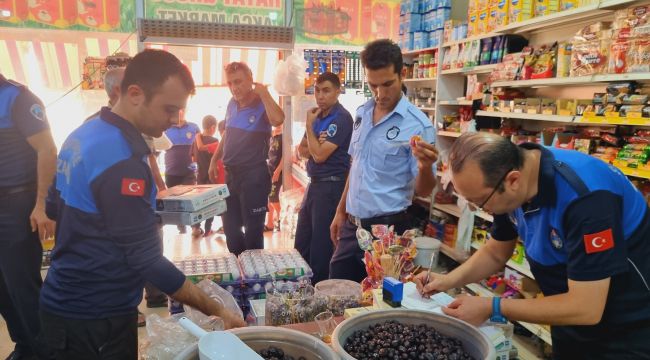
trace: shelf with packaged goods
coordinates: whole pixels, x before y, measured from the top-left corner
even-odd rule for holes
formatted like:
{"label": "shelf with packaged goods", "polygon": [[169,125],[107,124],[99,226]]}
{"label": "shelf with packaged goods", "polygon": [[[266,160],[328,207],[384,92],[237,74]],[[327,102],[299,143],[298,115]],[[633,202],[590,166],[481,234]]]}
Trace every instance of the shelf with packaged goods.
{"label": "shelf with packaged goods", "polygon": [[585,116],[587,115],[579,117],[577,116],[574,121],[575,122],[581,124],[608,125],[625,125],[646,126],[650,126],[650,118],[637,117],[639,118],[631,117],[607,116]]}
{"label": "shelf with packaged goods", "polygon": [[[512,260],[508,260],[506,266],[514,270],[515,270],[531,279],[535,279],[533,275],[527,262],[520,264],[517,263]],[[479,245],[474,242],[472,242],[471,247],[476,250],[480,249],[480,245]]]}
{"label": "shelf with packaged goods", "polygon": [[444,47],[449,47],[460,44],[471,42],[477,40],[479,40],[493,37],[501,35],[501,34],[494,32],[489,32],[491,33],[486,33],[472,36],[467,38],[449,42],[442,45]]}
{"label": "shelf with packaged goods", "polygon": [[445,75],[458,74],[468,75],[469,74],[484,74],[491,73],[497,66],[497,64],[488,64],[486,65],[480,65],[472,67],[467,67],[455,69],[441,70],[441,74]]}
{"label": "shelf with packaged goods", "polygon": [[562,11],[556,13],[506,25],[495,30],[494,33],[507,34],[521,34],[554,27],[566,25],[578,22],[587,21],[609,14],[611,10],[621,8],[632,4],[636,0],[602,0],[602,1],[568,10]]}
{"label": "shelf with packaged goods", "polygon": [[613,165],[622,171],[625,175],[629,176],[638,177],[636,178],[650,179],[650,170],[647,170],[631,168],[615,164]]}
{"label": "shelf with packaged goods", "polygon": [[403,79],[403,82],[409,83],[426,82],[430,82],[435,81],[438,79],[435,77],[431,78],[407,78]]}
{"label": "shelf with packaged goods", "polygon": [[419,49],[404,51],[402,51],[402,55],[405,56],[414,56],[424,52],[433,51],[437,50],[440,48],[437,46],[435,47],[434,47]]}
{"label": "shelf with packaged goods", "polygon": [[[533,324],[521,321],[515,321],[541,339],[548,344],[552,344],[551,336],[550,331],[546,328],[536,324]],[[494,293],[488,289],[479,284],[474,283],[470,284],[465,285],[469,290],[478,295],[484,297],[494,297]]]}
{"label": "shelf with packaged goods", "polygon": [[441,100],[443,101],[439,101],[439,105],[456,106],[471,106],[473,102],[472,100]]}
{"label": "shelf with packaged goods", "polygon": [[306,188],[309,183],[309,178],[306,171],[299,166],[299,165],[294,163],[293,165],[292,163],[292,174],[295,180],[299,183],[304,187]]}
{"label": "shelf with packaged goods", "polygon": [[509,112],[477,111],[476,116],[496,117],[500,118],[523,119],[529,120],[550,121],[556,122],[573,123],[574,121],[574,116],[549,115],[541,114],[515,113]]}
{"label": "shelf with packaged goods", "polygon": [[[441,204],[435,203],[434,208],[454,216],[456,217],[460,217],[461,211],[457,204]],[[489,214],[482,211],[477,211],[475,215],[487,221],[492,222],[493,220],[493,216]]]}
{"label": "shelf with packaged goods", "polygon": [[574,77],[550,78],[523,80],[501,81],[496,81],[490,85],[492,88],[503,87],[539,87],[562,86],[590,86],[596,83],[605,83],[623,81],[636,81],[645,82],[650,81],[650,73],[642,73],[608,74]]}
{"label": "shelf with packaged goods", "polygon": [[447,131],[437,131],[437,135],[445,137],[449,137],[456,138],[461,136],[463,134],[459,132]]}

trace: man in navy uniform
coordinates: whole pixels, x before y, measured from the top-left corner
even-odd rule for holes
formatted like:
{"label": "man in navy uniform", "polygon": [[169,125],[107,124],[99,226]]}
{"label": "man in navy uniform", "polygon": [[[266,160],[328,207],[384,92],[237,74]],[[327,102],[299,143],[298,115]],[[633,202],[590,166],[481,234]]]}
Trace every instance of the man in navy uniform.
{"label": "man in navy uniform", "polygon": [[[341,84],[338,76],[330,72],[326,72],[318,76],[314,88],[317,107],[308,111],[306,115],[306,131],[298,150],[301,156],[307,159],[307,172],[310,178],[310,182],[304,197],[298,218],[295,246],[312,269],[314,274],[312,281],[316,283],[329,278],[329,265],[334,249],[329,233],[329,227],[333,219],[347,179],[347,175],[350,168],[350,155],[346,152],[349,147],[353,123],[351,115],[338,101]],[[324,142],[319,140],[321,134],[325,134]]]}
{"label": "man in navy uniform", "polygon": [[41,347],[35,340],[40,329],[38,313],[38,299],[42,280],[40,273],[42,257],[42,246],[39,240],[54,236],[55,223],[48,219],[45,213],[45,198],[55,172],[56,146],[53,141],[42,102],[34,94],[21,84],[8,80],[0,73],[0,196],[2,200],[0,204],[0,312],[6,323],[11,340],[17,345],[8,358],[13,360],[34,358]]}
{"label": "man in navy uniform", "polygon": [[360,281],[367,275],[362,261],[363,253],[356,240],[356,228],[361,227],[370,230],[372,224],[394,225],[396,231],[400,234],[414,225],[406,210],[411,205],[414,195],[429,196],[436,183],[433,164],[437,161],[437,151],[433,144],[435,140],[435,130],[430,119],[406,99],[402,91],[402,80],[405,74],[400,47],[391,41],[384,39],[369,43],[361,53],[361,59],[373,97],[358,109],[354,121],[349,153],[352,157],[352,164],[348,180],[330,229],[331,237],[336,247],[330,266],[330,277]]}
{"label": "man in navy uniform", "polygon": [[463,135],[454,142],[449,157],[454,187],[475,208],[482,208],[495,215],[491,239],[466,262],[447,275],[431,274],[429,284],[422,284],[425,276],[418,276],[417,283],[422,292],[428,294],[478,281],[502,270],[514,251],[517,237],[523,240],[531,270],[545,296],[532,299],[509,299],[473,297],[460,297],[442,311],[477,326],[490,318],[494,321],[514,320],[551,325],[554,359],[650,359],[650,229],[650,213],[642,195],[618,169],[599,160],[576,151],[547,148],[534,144],[515,145],[508,139],[492,134],[482,133]]}
{"label": "man in navy uniform", "polygon": [[284,112],[271,96],[266,86],[259,83],[254,83],[251,70],[245,63],[235,62],[226,65],[225,72],[227,84],[233,97],[229,102],[226,113],[226,131],[217,151],[212,159],[209,172],[213,180],[217,175],[217,162],[222,156],[227,175],[226,183],[229,189],[230,195],[227,199],[227,212],[222,215],[224,230],[229,251],[237,255],[246,250],[253,249],[262,249],[264,245],[263,235],[269,194],[271,187],[271,180],[266,161],[268,155],[272,126],[281,126],[284,120]]}
{"label": "man in navy uniform", "polygon": [[158,228],[159,219],[153,211],[157,191],[146,159],[150,151],[141,134],[158,137],[173,124],[179,122],[179,110],[183,109],[195,87],[189,70],[172,54],[158,50],[146,50],[134,57],[127,67],[121,85],[121,96],[113,108],[103,108],[100,114],[71,133],[61,149],[57,163],[56,189],[51,191],[47,215],[58,220],[56,242],[49,271],[41,292],[41,317],[43,334],[56,359],[137,359],[137,306],[141,302],[144,282],[148,281],[173,298],[197,308],[205,314],[220,316],[228,327],[245,325],[240,316],[230,312],[191,283],[170,261],[163,257]]}

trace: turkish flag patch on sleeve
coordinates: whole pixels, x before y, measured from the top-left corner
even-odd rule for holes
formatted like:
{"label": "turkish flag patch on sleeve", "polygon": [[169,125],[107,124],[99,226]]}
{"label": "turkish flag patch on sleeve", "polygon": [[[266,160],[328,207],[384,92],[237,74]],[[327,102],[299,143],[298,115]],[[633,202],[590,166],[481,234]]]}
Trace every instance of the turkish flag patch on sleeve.
{"label": "turkish flag patch on sleeve", "polygon": [[121,186],[121,194],[128,196],[143,196],[145,191],[145,181],[142,179],[123,178]]}
{"label": "turkish flag patch on sleeve", "polygon": [[597,233],[589,234],[584,235],[584,241],[586,253],[589,254],[605,251],[610,249],[614,247],[614,241],[612,229],[611,228]]}

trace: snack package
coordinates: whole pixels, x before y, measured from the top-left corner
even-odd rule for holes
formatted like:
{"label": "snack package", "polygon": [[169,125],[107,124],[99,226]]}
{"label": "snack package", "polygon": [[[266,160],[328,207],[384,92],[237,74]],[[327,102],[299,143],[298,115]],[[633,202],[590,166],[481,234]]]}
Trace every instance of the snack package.
{"label": "snack package", "polygon": [[630,50],[631,41],[627,40],[620,40],[612,43],[610,50],[609,63],[608,68],[608,72],[613,74],[628,73],[628,68],[627,64]]}
{"label": "snack package", "polygon": [[509,23],[513,23],[520,22],[533,18],[534,14],[534,0],[509,0]]}
{"label": "snack package", "polygon": [[534,15],[535,17],[539,17],[549,15],[558,12],[560,9],[560,0],[535,0],[535,4]]}
{"label": "snack package", "polygon": [[573,77],[582,76],[586,76],[605,73],[608,67],[609,41],[607,40],[594,40],[588,41],[574,43],[572,51],[570,76]]}
{"label": "snack package", "polygon": [[580,6],[580,1],[578,0],[561,0],[560,3],[560,11],[563,11],[572,9],[576,8]]}
{"label": "snack package", "polygon": [[535,62],[532,66],[532,72],[530,76],[531,79],[537,79],[550,78],[554,76],[555,59],[557,46],[557,43],[552,44],[554,45],[548,46],[546,45],[538,50],[538,56]]}
{"label": "snack package", "polygon": [[573,46],[572,42],[563,42],[558,45],[557,58],[556,73],[556,77],[562,78],[569,76],[571,67],[571,58]]}
{"label": "snack package", "polygon": [[509,6],[509,1],[507,0],[499,0],[497,4],[497,11],[495,23],[495,28],[498,28],[497,29],[506,25],[509,23],[509,10],[508,12]]}
{"label": "snack package", "polygon": [[650,38],[641,38],[633,40],[631,45],[628,50],[626,60],[626,72],[631,73],[650,72]]}

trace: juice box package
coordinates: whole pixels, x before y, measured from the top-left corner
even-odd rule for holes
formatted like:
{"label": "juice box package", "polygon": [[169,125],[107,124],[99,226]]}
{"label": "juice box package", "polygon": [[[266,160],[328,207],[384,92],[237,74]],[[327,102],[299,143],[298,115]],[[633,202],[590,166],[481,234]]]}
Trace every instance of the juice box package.
{"label": "juice box package", "polygon": [[477,34],[483,34],[489,32],[487,31],[488,25],[488,21],[489,13],[487,9],[483,10],[478,13],[477,30]]}

